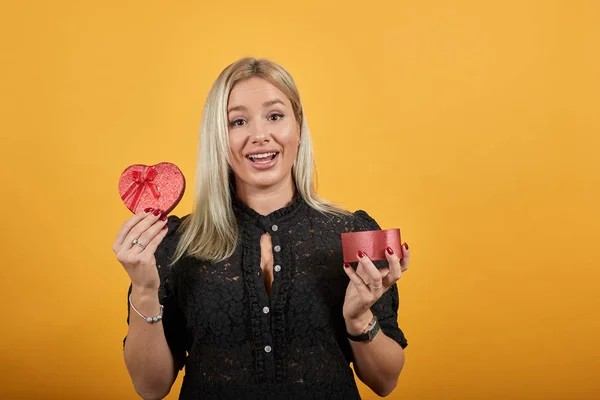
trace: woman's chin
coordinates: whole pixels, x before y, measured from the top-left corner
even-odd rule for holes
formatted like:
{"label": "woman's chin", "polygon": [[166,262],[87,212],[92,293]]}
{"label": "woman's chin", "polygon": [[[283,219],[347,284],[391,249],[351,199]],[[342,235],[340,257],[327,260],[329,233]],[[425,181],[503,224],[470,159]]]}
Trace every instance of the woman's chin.
{"label": "woman's chin", "polygon": [[247,185],[262,189],[267,189],[276,186],[283,183],[288,179],[291,179],[291,173],[287,176],[281,174],[276,171],[264,171],[258,174],[252,174],[243,182]]}
{"label": "woman's chin", "polygon": [[260,177],[262,178],[253,180],[253,186],[257,187],[258,188],[265,189],[276,186],[281,180],[276,177],[268,178],[270,177]]}

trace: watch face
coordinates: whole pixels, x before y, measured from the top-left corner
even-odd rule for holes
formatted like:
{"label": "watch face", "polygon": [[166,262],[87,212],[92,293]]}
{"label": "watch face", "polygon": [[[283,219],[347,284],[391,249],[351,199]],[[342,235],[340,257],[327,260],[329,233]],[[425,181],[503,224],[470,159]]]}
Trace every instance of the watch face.
{"label": "watch face", "polygon": [[380,330],[380,326],[375,316],[374,315],[373,321],[369,326],[362,334],[358,335],[350,335],[348,332],[347,335],[351,340],[359,342],[368,342],[372,341],[379,331]]}
{"label": "watch face", "polygon": [[372,341],[380,330],[380,326],[378,322],[376,320],[373,326],[367,333],[369,337],[369,341]]}
{"label": "watch face", "polygon": [[374,339],[375,333],[376,333],[374,329],[368,332],[369,340],[370,341],[372,341]]}

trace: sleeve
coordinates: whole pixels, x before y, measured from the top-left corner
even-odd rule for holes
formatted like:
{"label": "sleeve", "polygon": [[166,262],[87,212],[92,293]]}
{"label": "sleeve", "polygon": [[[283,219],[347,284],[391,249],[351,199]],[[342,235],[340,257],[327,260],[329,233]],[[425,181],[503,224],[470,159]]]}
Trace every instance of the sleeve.
{"label": "sleeve", "polygon": [[[398,317],[399,297],[397,284],[394,284],[371,308],[371,310],[378,320],[382,331],[389,337],[396,341],[402,348],[406,348],[408,344],[406,337],[398,325]],[[355,224],[354,231],[380,230],[381,229],[377,222],[364,211],[360,210],[354,212],[355,220]],[[373,262],[378,269],[385,267],[388,265],[386,260],[375,260]]]}
{"label": "sleeve", "polygon": [[[163,315],[162,324],[165,337],[175,361],[177,368],[181,370],[184,366],[186,361],[186,353],[188,346],[188,340],[186,334],[186,325],[184,313],[180,303],[180,299],[178,291],[177,278],[175,272],[179,263],[170,266],[179,238],[179,234],[178,229],[182,220],[175,216],[170,216],[167,223],[169,231],[156,250],[155,255],[160,281],[160,285],[158,294],[159,298],[159,302],[163,305]],[[128,298],[132,288],[130,283],[127,296],[127,325],[131,316]],[[127,338],[126,336],[123,341],[123,347]],[[134,314],[133,317],[140,317]]]}

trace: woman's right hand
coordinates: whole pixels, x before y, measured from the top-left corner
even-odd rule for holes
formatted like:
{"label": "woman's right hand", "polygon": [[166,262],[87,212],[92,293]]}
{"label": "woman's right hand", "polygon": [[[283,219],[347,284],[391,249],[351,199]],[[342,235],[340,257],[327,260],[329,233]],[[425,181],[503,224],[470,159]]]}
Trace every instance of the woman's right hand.
{"label": "woman's right hand", "polygon": [[[114,243],[113,248],[118,260],[123,266],[130,277],[133,289],[145,291],[150,290],[159,290],[160,282],[154,254],[157,248],[166,235],[167,231],[167,216],[162,214],[162,210],[156,210],[148,208],[139,212],[127,220],[121,228]],[[134,240],[141,244],[145,247],[134,244]]]}

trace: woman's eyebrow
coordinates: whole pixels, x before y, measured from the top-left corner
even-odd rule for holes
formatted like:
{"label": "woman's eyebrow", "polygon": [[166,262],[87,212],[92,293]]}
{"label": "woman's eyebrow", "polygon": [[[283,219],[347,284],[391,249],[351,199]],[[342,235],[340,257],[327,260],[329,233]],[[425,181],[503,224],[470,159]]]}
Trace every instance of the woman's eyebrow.
{"label": "woman's eyebrow", "polygon": [[[263,103],[263,107],[267,107],[271,106],[275,104],[280,104],[285,106],[285,103],[279,99],[272,99],[274,100],[270,100]],[[243,105],[237,105],[239,106],[235,106],[228,109],[228,113],[230,113],[234,111],[247,111],[247,107]]]}
{"label": "woman's eyebrow", "polygon": [[263,103],[263,107],[268,107],[270,106],[278,103],[285,106],[284,102],[279,99],[274,99]]}
{"label": "woman's eyebrow", "polygon": [[228,113],[232,112],[233,111],[244,111],[248,109],[245,106],[241,105],[238,106],[232,107],[228,109]]}

